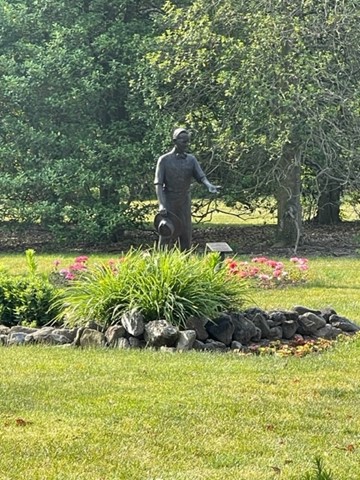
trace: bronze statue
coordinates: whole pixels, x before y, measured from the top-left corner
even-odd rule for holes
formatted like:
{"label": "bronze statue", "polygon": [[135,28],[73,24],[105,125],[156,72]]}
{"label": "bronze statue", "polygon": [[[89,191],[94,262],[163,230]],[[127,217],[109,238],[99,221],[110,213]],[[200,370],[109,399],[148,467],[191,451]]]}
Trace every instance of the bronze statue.
{"label": "bronze statue", "polygon": [[159,158],[157,163],[154,182],[159,206],[159,211],[155,218],[154,223],[157,230],[160,235],[159,242],[160,247],[170,244],[178,240],[179,244],[181,250],[186,250],[191,248],[192,237],[191,214],[191,205],[190,186],[193,178],[207,187],[210,193],[218,193],[219,187],[210,183],[206,177],[197,160],[193,155],[186,153],[187,148],[190,140],[190,136],[187,130],[183,128],[176,128],[173,133],[173,138],[174,148],[169,152],[163,155]]}

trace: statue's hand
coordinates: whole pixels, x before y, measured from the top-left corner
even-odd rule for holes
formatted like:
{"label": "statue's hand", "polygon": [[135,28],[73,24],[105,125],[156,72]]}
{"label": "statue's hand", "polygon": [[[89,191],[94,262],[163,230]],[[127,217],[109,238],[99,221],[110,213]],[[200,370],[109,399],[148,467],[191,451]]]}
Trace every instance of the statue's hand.
{"label": "statue's hand", "polygon": [[166,216],[167,215],[167,211],[166,208],[161,205],[160,204],[158,212],[163,216]]}
{"label": "statue's hand", "polygon": [[219,193],[219,191],[221,188],[221,186],[209,185],[208,190],[211,193],[215,193],[213,194]]}

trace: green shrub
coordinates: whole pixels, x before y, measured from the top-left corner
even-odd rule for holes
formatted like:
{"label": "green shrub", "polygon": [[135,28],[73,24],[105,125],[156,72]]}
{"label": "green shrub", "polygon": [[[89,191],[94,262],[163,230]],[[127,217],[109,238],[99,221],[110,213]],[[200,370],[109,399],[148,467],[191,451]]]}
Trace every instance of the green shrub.
{"label": "green shrub", "polygon": [[220,312],[239,307],[244,302],[245,286],[244,281],[229,274],[227,268],[220,262],[217,254],[198,256],[191,252],[181,252],[177,249],[161,251],[154,249],[150,251],[132,250],[118,261],[95,266],[82,273],[80,277],[71,282],[70,286],[63,290],[54,306],[61,308],[65,323],[81,325],[92,319],[105,326],[117,321],[124,311],[135,308],[142,312],[146,320],[165,319],[176,325],[182,325],[190,315],[213,317]]}
{"label": "green shrub", "polygon": [[56,313],[54,309],[51,309],[54,299],[56,291],[45,276],[36,273],[37,266],[35,259],[35,252],[32,250],[26,250],[26,259],[29,273],[27,275],[17,276],[11,274],[5,270],[0,270],[0,323],[7,326],[13,326],[19,324],[31,324],[35,326],[41,326],[54,320]]}

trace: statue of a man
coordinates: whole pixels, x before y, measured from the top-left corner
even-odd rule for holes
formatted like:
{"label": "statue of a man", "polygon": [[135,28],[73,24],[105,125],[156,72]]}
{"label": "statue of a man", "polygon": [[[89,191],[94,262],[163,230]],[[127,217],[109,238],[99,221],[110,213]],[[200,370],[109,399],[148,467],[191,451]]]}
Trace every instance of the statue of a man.
{"label": "statue of a man", "polygon": [[190,189],[192,178],[205,185],[210,193],[218,193],[219,187],[210,183],[206,177],[197,160],[193,155],[186,153],[190,140],[190,136],[187,130],[183,128],[176,128],[173,133],[173,138],[174,148],[169,152],[163,155],[159,158],[157,163],[154,182],[159,205],[159,212],[155,218],[155,225],[160,235],[159,244],[162,247],[178,240],[179,244],[181,250],[186,250],[191,248],[192,237],[191,214],[191,202]]}

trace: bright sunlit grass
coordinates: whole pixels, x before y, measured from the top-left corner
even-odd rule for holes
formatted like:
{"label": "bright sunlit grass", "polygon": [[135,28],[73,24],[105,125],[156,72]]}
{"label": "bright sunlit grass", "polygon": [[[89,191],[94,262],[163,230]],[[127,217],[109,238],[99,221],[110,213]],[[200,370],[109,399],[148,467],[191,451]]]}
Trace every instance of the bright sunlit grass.
{"label": "bright sunlit grass", "polygon": [[289,480],[301,480],[305,472],[311,470],[315,456],[320,456],[336,480],[358,480],[360,415],[358,362],[360,345],[358,341],[354,343],[341,343],[333,350],[320,355],[302,358],[256,357],[239,357],[233,354],[187,353],[169,354],[151,351],[82,350],[33,347],[1,348],[2,396],[0,407],[0,478],[15,480],[55,479],[84,480],[150,479],[219,480],[226,478],[239,478],[243,480],[266,480],[280,477]]}
{"label": "bright sunlit grass", "polygon": [[[0,480],[217,480],[230,479],[253,480],[304,480],[305,474],[313,470],[315,456],[322,459],[326,470],[332,472],[331,480],[358,480],[360,455],[360,377],[359,372],[360,338],[350,342],[339,341],[334,348],[320,355],[313,354],[303,358],[268,356],[243,356],[197,352],[171,354],[157,351],[85,350],[50,347],[0,347],[1,394],[0,411]],[[289,308],[300,304],[313,308],[333,307],[339,314],[360,323],[360,258],[329,258],[309,258],[309,281],[301,286],[264,290],[250,288],[251,300],[249,306],[256,305],[264,309]],[[54,255],[36,254],[39,272],[48,273],[53,269],[55,260],[60,260],[60,268],[68,266],[80,252]],[[0,255],[0,266],[15,274],[26,273],[25,254]],[[89,265],[119,256],[113,254],[89,255]]]}

